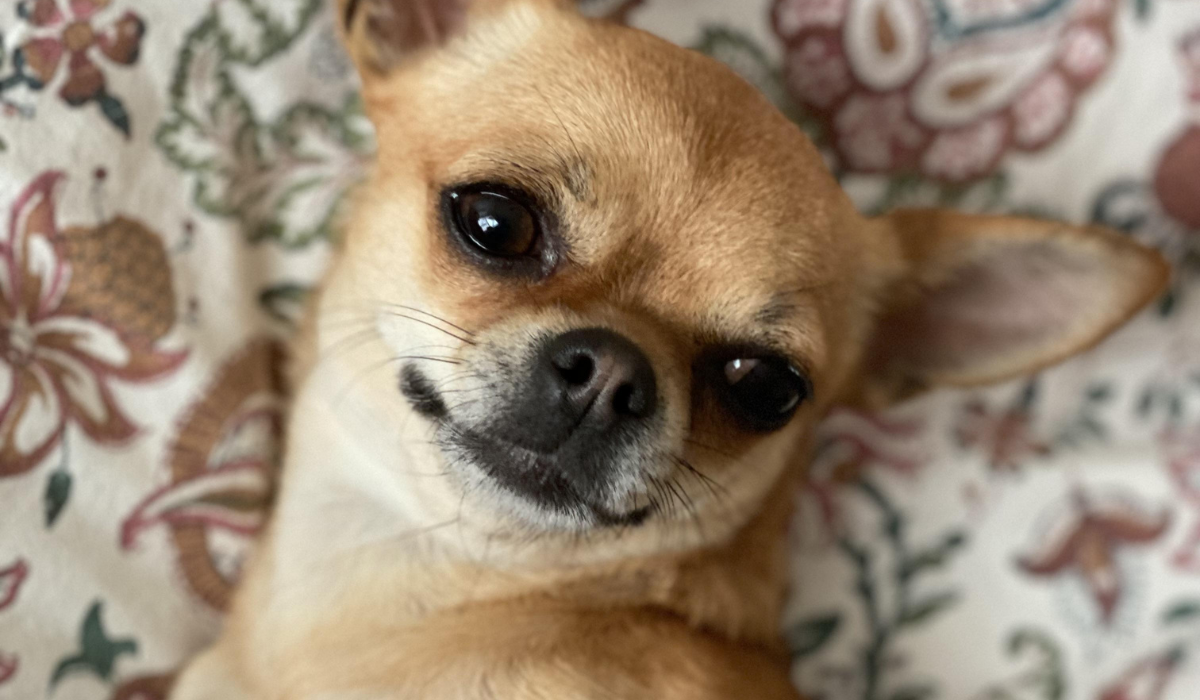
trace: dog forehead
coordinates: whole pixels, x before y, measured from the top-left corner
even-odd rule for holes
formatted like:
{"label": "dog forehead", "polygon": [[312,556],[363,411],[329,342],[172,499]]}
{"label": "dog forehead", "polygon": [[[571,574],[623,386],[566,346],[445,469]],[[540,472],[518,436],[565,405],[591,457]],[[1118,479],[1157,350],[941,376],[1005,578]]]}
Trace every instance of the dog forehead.
{"label": "dog forehead", "polygon": [[469,40],[457,44],[419,73],[413,114],[420,124],[406,123],[420,133],[406,142],[422,144],[433,180],[445,182],[491,179],[492,169],[501,164],[506,174],[549,173],[562,182],[565,202],[564,231],[574,261],[605,289],[588,284],[591,294],[637,296],[640,302],[698,314],[719,307],[762,308],[778,290],[814,284],[848,262],[835,239],[836,222],[848,205],[813,144],[756,89],[719,62],[640,31],[581,18],[570,13],[517,10],[497,14]]}
{"label": "dog forehead", "polygon": [[518,162],[531,162],[564,179],[575,221],[573,246],[582,263],[593,264],[634,247],[646,253],[641,259],[690,260],[707,270],[762,268],[791,264],[828,248],[826,237],[843,196],[811,141],[755,88],[719,62],[637,30],[565,14],[542,18],[538,29],[529,29],[529,17],[515,14],[526,34],[525,42],[501,61],[482,65],[481,72],[446,99],[460,104],[446,117],[463,119],[466,151],[485,146]]}
{"label": "dog forehead", "polygon": [[397,109],[396,120],[419,121],[426,142],[438,146],[435,156],[454,156],[486,144],[500,148],[513,143],[514,150],[547,148],[584,158],[598,173],[678,185],[683,179],[720,180],[735,176],[760,179],[758,190],[788,181],[799,186],[826,176],[820,155],[803,134],[756,89],[723,64],[642,31],[579,16],[572,12],[515,2],[486,19],[464,41],[453,44],[417,73],[418,85],[402,84],[392,92],[401,106],[415,98],[417,109]]}

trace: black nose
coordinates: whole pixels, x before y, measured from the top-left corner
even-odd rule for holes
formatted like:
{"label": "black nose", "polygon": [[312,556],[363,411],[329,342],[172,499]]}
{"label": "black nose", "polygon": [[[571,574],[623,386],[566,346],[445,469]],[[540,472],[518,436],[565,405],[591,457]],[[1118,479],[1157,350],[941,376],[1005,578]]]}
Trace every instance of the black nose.
{"label": "black nose", "polygon": [[645,419],[653,415],[656,405],[656,381],[654,372],[646,356],[633,342],[610,330],[599,328],[572,330],[553,339],[544,350],[546,362],[539,370],[552,373],[562,407],[579,422],[587,422],[591,428],[602,430],[622,421]]}
{"label": "black nose", "polygon": [[654,371],[646,355],[630,340],[608,329],[587,328],[570,331],[549,340],[538,350],[521,396],[504,422],[510,440],[525,447],[542,452],[553,452],[569,441],[581,449],[601,448],[604,442],[646,423],[654,414],[657,406],[657,389]]}

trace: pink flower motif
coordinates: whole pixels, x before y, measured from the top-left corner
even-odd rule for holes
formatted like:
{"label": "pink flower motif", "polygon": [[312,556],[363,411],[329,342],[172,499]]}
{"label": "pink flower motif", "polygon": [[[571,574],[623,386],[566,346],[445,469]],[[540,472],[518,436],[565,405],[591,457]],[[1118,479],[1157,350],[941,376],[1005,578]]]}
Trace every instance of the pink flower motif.
{"label": "pink flower motif", "polygon": [[1062,66],[1066,74],[1076,80],[1086,83],[1092,81],[1103,71],[1111,57],[1111,48],[1106,36],[1091,26],[1079,26],[1068,31],[1062,41]]}
{"label": "pink flower motif", "polygon": [[1028,411],[1019,406],[992,412],[982,401],[974,400],[965,406],[956,427],[956,437],[961,447],[981,449],[988,458],[991,468],[998,471],[1016,471],[1023,464],[1031,459],[1048,455],[1050,451],[1049,445],[1036,437],[1032,429],[1032,418]]}
{"label": "pink flower motif", "polygon": [[837,27],[846,10],[847,0],[810,0],[783,2],[776,8],[776,23],[781,34],[786,37],[794,36],[804,29],[815,27]]}
{"label": "pink flower motif", "polygon": [[103,29],[94,29],[92,22],[94,16],[110,4],[110,0],[69,0],[70,16],[62,12],[56,0],[33,0],[25,5],[25,17],[35,29],[34,35],[19,48],[29,74],[41,86],[50,83],[65,64],[67,77],[58,94],[70,105],[79,106],[105,93],[106,83],[104,75],[93,59],[100,56],[117,65],[131,65],[137,60],[146,25],[134,12],[127,12]]}
{"label": "pink flower motif", "polygon": [[[106,325],[88,305],[91,294],[78,294],[75,283],[83,277],[65,256],[66,241],[55,220],[54,192],[64,175],[49,171],[36,178],[17,198],[11,210],[6,235],[0,237],[0,477],[24,473],[41,463],[56,447],[69,424],[76,424],[93,441],[108,443],[124,441],[137,431],[115,402],[108,384],[115,379],[132,382],[145,382],[175,370],[186,359],[186,352],[157,352],[152,346],[153,340],[131,329]],[[103,235],[113,227],[107,225],[98,230]]]}
{"label": "pink flower motif", "polygon": [[1005,122],[998,118],[991,118],[960,130],[940,132],[925,152],[923,159],[925,171],[933,176],[954,181],[967,180],[987,173],[993,168],[1003,152],[1007,130]]}
{"label": "pink flower motif", "polygon": [[1171,682],[1179,670],[1184,657],[1181,649],[1177,647],[1150,656],[1137,662],[1129,668],[1115,681],[1100,692],[1096,700],[1163,700]]}
{"label": "pink flower motif", "polygon": [[14,655],[6,654],[0,651],[0,685],[5,684],[14,677],[19,668],[19,659]]}
{"label": "pink flower motif", "polygon": [[1067,123],[1071,108],[1071,93],[1066,81],[1060,74],[1052,72],[1043,76],[1013,104],[1016,143],[1030,147],[1050,141]]}
{"label": "pink flower motif", "polygon": [[1007,152],[1041,150],[1059,137],[1069,123],[1079,97],[1105,70],[1113,58],[1112,26],[1115,7],[1111,0],[1082,0],[1057,6],[1046,16],[1037,0],[947,0],[938,4],[900,0],[774,0],[773,27],[784,43],[784,76],[794,97],[823,125],[840,167],[855,173],[918,173],[945,181],[960,182],[987,176]]}
{"label": "pink flower motif", "polygon": [[870,172],[889,170],[901,164],[911,163],[925,140],[922,131],[910,118],[902,95],[892,94],[887,96],[853,95],[843,106],[836,116],[837,146],[847,163],[856,170]]}
{"label": "pink flower motif", "polygon": [[23,584],[28,576],[29,570],[28,564],[22,558],[0,570],[0,612],[14,604]]}
{"label": "pink flower motif", "polygon": [[1184,540],[1174,552],[1171,561],[1173,566],[1180,570],[1195,574],[1200,574],[1200,436],[1196,435],[1194,430],[1170,429],[1159,439],[1167,460],[1167,466],[1177,493],[1193,510],[1196,519]]}
{"label": "pink flower motif", "polygon": [[1021,569],[1032,576],[1050,578],[1068,574],[1080,576],[1099,609],[1101,621],[1106,625],[1110,623],[1124,594],[1125,581],[1117,560],[1118,551],[1126,547],[1154,542],[1166,532],[1171,522],[1170,512],[1166,510],[1156,515],[1148,515],[1124,503],[1108,501],[1102,503],[1094,502],[1081,492],[1072,493],[1072,511],[1059,537],[1051,539],[1030,555],[1019,558],[1018,563]]}
{"label": "pink flower motif", "polygon": [[[28,576],[29,568],[26,562],[22,558],[0,570],[0,611],[12,606],[15,602],[24,582]],[[19,667],[19,661],[16,656],[0,651],[0,685],[3,685],[15,675]]]}
{"label": "pink flower motif", "polygon": [[792,83],[793,88],[809,102],[824,107],[830,106],[852,87],[850,72],[841,49],[840,40],[834,31],[827,34],[816,34],[808,37],[803,44],[789,58],[791,71],[796,76]]}

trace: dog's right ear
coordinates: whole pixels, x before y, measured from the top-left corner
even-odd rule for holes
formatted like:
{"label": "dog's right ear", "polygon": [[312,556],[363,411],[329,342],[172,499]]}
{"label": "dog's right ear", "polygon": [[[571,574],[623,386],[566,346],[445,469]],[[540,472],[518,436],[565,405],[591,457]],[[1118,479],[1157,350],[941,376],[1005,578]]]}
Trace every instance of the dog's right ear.
{"label": "dog's right ear", "polygon": [[411,55],[443,44],[453,36],[465,30],[469,0],[338,0],[339,17],[346,46],[365,82],[398,66]]}
{"label": "dog's right ear", "polygon": [[421,54],[446,44],[467,31],[469,23],[477,16],[516,2],[547,5],[567,4],[561,0],[337,0],[338,14],[344,42],[365,83],[388,73]]}

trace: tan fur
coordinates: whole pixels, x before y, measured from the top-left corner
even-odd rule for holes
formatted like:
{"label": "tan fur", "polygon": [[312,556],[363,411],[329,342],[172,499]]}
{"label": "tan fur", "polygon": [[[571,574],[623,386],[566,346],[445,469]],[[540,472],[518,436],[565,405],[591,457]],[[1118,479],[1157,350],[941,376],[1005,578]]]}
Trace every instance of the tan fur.
{"label": "tan fur", "polygon": [[[886,403],[920,385],[994,381],[1042,366],[1093,344],[1158,292],[1166,275],[1160,259],[1118,236],[1011,218],[980,219],[926,210],[868,222],[854,210],[807,139],[757,92],[724,67],[641,32],[582,19],[557,2],[482,0],[472,7],[462,34],[425,47],[375,46],[358,21],[348,40],[362,68],[367,111],[378,128],[379,155],[373,173],[349,207],[345,243],[313,312],[278,508],[218,644],[184,673],[174,700],[641,698],[671,700],[795,698],[777,625],[786,592],[785,533],[812,426],[834,402]],[[435,343],[462,362],[483,366],[489,348],[518,342],[533,329],[563,329],[597,324],[621,331],[650,355],[670,410],[668,434],[696,468],[722,485],[724,495],[710,494],[683,473],[676,483],[692,497],[692,512],[663,513],[640,528],[536,533],[492,509],[487,494],[439,473],[445,460],[396,388],[394,356]],[[922,374],[892,361],[882,329],[900,333],[905,312],[980,250],[1006,246],[1005,236],[1029,236],[1086,259],[1110,296],[1068,334],[956,374]],[[537,284],[498,278],[465,263],[449,243],[436,208],[440,187],[475,180],[511,180],[557,198],[570,257],[552,277]],[[730,339],[770,341],[810,373],[817,394],[785,429],[762,437],[733,429],[717,408],[692,396],[691,361],[705,343]],[[414,321],[398,304],[431,312],[476,335],[477,345],[464,344]]]}

